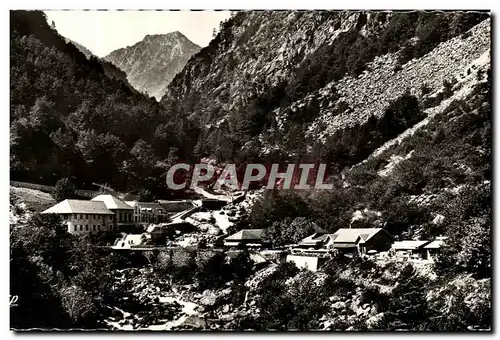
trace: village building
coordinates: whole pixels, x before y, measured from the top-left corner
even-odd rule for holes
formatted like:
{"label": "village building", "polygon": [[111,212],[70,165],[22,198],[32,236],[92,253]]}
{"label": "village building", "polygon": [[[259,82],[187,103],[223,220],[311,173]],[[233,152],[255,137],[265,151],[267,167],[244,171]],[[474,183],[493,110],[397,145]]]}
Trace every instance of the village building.
{"label": "village building", "polygon": [[440,249],[442,248],[445,243],[446,239],[446,237],[435,237],[437,238],[433,241],[425,245],[424,247],[425,253],[426,251],[425,257],[428,261],[435,262],[436,258],[436,257],[439,253]]}
{"label": "village building", "polygon": [[100,232],[114,230],[114,218],[115,214],[107,208],[103,201],[92,201],[71,199],[67,199],[60,202],[48,209],[42,212],[42,214],[56,214],[61,216],[67,226],[67,231],[72,234],[96,234]]}
{"label": "village building", "polygon": [[225,238],[224,241],[224,246],[231,248],[241,248],[245,247],[248,248],[261,248],[268,245],[263,240],[263,233],[264,229],[243,229],[236,233]]}
{"label": "village building", "polygon": [[313,224],[314,229],[315,233],[307,237],[300,241],[297,245],[300,248],[314,249],[318,249],[322,247],[327,239],[328,238],[328,234],[321,228],[315,224]]}
{"label": "village building", "polygon": [[353,228],[351,229],[341,228],[334,233],[329,235],[328,239],[325,244],[327,249],[336,249],[340,251],[345,251],[350,252],[355,250],[361,255],[366,254],[371,251],[376,251],[378,252],[388,250],[392,244],[393,237],[381,228]]}
{"label": "village building", "polygon": [[134,224],[133,218],[133,214],[134,208],[129,205],[123,201],[116,197],[108,194],[109,195],[99,195],[91,199],[91,201],[99,201],[104,203],[107,209],[108,209],[114,213],[114,226],[119,230],[123,230],[124,227],[130,226]]}
{"label": "village building", "polygon": [[367,254],[367,252],[380,251],[388,250],[392,241],[392,236],[387,233],[383,228],[342,228],[331,234],[326,234],[321,232],[317,232],[305,238],[298,243],[298,248],[304,248],[303,253],[307,250],[311,252],[323,252],[334,249],[346,253],[356,253],[360,255]]}
{"label": "village building", "polygon": [[404,240],[402,241],[397,241],[392,244],[390,251],[389,250],[390,255],[402,258],[406,258],[414,260],[421,260],[425,258],[426,252],[424,246],[431,242],[427,240]]}
{"label": "village building", "polygon": [[171,214],[166,212],[162,205],[156,202],[147,202],[129,201],[124,202],[134,208],[133,215],[133,219],[134,223],[141,224],[155,224],[162,223],[168,221]]}

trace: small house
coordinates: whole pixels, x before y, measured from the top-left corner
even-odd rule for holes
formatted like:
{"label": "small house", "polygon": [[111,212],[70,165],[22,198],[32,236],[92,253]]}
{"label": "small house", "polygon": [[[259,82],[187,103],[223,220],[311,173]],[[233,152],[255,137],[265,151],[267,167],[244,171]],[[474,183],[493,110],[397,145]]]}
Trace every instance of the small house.
{"label": "small house", "polygon": [[314,225],[314,233],[300,241],[297,245],[297,247],[302,248],[311,249],[309,248],[316,249],[320,248],[325,244],[323,243],[327,240],[328,236],[324,230],[315,224]]}
{"label": "small house", "polygon": [[446,237],[437,237],[435,240],[425,245],[423,248],[425,251],[425,258],[433,263],[436,259],[437,254],[438,255],[441,248],[442,248],[445,243]]}
{"label": "small house", "polygon": [[369,251],[374,250],[378,252],[390,249],[393,237],[381,228],[341,228],[333,234],[329,234],[327,240],[325,240],[325,247],[331,249],[336,249],[342,252],[358,252],[358,254],[365,254]]}
{"label": "small house", "polygon": [[427,240],[404,240],[402,241],[395,241],[391,247],[390,253],[397,257],[407,258],[416,260],[425,258],[426,251],[423,247],[431,242]]}
{"label": "small house", "polygon": [[243,229],[236,233],[225,238],[224,241],[224,246],[231,248],[241,248],[245,247],[250,248],[260,248],[266,245],[263,239],[263,229]]}

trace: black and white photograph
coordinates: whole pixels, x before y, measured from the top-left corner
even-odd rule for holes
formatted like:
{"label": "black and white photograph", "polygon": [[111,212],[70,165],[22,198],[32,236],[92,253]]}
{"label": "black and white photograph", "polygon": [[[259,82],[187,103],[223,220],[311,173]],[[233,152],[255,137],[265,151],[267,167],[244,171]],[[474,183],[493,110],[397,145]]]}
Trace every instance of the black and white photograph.
{"label": "black and white photograph", "polygon": [[488,10],[92,10],[9,9],[9,69],[9,324],[12,332],[96,331],[101,332],[350,332],[493,332],[492,104],[491,63],[492,12]]}

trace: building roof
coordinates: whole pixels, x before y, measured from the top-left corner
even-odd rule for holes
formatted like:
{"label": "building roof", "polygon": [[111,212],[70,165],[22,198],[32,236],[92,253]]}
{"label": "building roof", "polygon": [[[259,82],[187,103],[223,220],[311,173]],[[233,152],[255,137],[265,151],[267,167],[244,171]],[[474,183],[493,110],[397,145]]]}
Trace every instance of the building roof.
{"label": "building roof", "polygon": [[328,235],[333,243],[354,243],[358,242],[358,237],[360,243],[364,243],[375,235],[381,232],[386,233],[382,228],[340,228],[336,233]]}
{"label": "building roof", "polygon": [[264,229],[243,229],[236,233],[225,238],[226,241],[233,241],[252,240],[262,240],[263,230]]}
{"label": "building roof", "polygon": [[327,238],[328,234],[326,234],[315,232],[315,233],[305,238],[298,243],[298,245],[309,246],[309,245],[314,246],[321,244]]}
{"label": "building roof", "polygon": [[79,200],[73,199],[67,199],[61,202],[42,212],[42,214],[48,214],[52,213],[57,214],[73,214],[77,213],[84,214],[93,214],[114,215],[114,213],[107,208],[104,202],[98,201]]}
{"label": "building roof", "polygon": [[445,242],[445,240],[441,239],[437,239],[433,241],[424,246],[425,249],[438,249],[442,247]]}
{"label": "building roof", "polygon": [[334,245],[333,243],[333,248],[356,248],[356,245],[353,243],[335,243]]}
{"label": "building roof", "polygon": [[93,200],[90,201],[100,201],[104,202],[107,208],[110,209],[132,210],[133,210],[133,207],[116,197],[108,194],[109,195],[99,195],[91,199]]}
{"label": "building roof", "polygon": [[406,240],[402,241],[397,241],[393,243],[392,248],[396,250],[415,250],[421,248],[425,245],[429,243],[430,243],[430,241],[422,240]]}

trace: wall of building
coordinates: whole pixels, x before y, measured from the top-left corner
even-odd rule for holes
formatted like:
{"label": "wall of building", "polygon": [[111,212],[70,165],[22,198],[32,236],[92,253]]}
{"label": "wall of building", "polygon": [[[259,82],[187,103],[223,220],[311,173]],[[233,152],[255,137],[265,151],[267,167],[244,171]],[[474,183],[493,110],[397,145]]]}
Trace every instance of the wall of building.
{"label": "wall of building", "polygon": [[115,213],[116,218],[115,221],[116,224],[130,224],[134,223],[134,220],[133,215],[134,211],[133,210],[121,209],[113,209],[115,210],[111,210]]}
{"label": "wall of building", "polygon": [[389,250],[390,249],[393,242],[392,238],[387,233],[383,232],[379,232],[363,244],[366,251],[370,250],[385,251]]}
{"label": "wall of building", "polygon": [[97,233],[101,231],[106,231],[113,230],[114,226],[113,215],[93,214],[66,214],[62,216],[68,227],[68,232],[72,234],[93,233]]}

